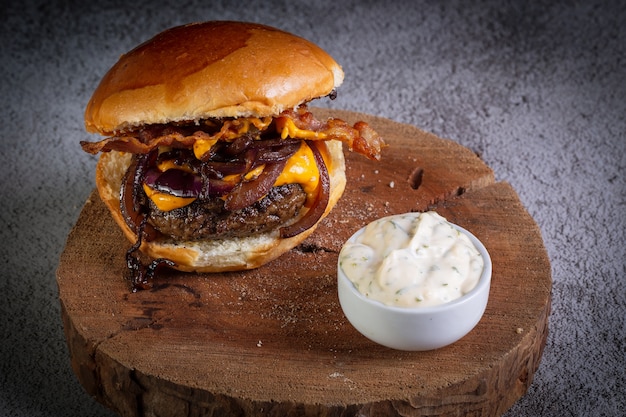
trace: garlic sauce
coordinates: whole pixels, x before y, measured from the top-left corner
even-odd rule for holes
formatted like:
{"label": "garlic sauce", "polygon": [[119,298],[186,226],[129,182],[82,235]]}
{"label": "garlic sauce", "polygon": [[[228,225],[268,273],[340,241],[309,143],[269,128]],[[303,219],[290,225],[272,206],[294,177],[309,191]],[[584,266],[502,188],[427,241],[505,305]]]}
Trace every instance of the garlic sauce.
{"label": "garlic sauce", "polygon": [[422,307],[439,305],[461,297],[475,287],[483,271],[484,261],[480,253],[467,236],[455,228],[443,217],[433,211],[424,213],[412,213],[389,216],[373,222],[365,227],[363,233],[346,243],[340,252],[339,259],[341,269],[358,290],[367,297],[387,305],[403,307]]}

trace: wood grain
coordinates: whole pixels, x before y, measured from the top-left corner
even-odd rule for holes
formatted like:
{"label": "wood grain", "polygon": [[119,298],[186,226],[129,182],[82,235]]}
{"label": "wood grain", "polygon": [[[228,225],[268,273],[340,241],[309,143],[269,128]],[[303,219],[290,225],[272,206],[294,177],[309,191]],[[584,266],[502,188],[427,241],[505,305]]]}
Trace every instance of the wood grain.
{"label": "wood grain", "polygon": [[[348,186],[337,207],[306,242],[270,264],[253,271],[219,274],[187,274],[170,271],[160,275],[153,290],[131,293],[124,276],[124,253],[128,246],[95,192],[91,195],[67,241],[57,273],[65,332],[75,373],[85,389],[99,401],[124,416],[259,416],[264,415],[351,416],[500,415],[525,393],[540,362],[547,335],[551,287],[550,266],[539,229],[508,183],[495,182],[493,172],[469,149],[406,125],[362,114],[317,109],[318,116],[333,115],[349,121],[366,120],[391,144],[377,163],[346,151]],[[357,333],[343,316],[336,294],[336,261],[341,244],[362,225],[384,215],[431,208],[475,234],[486,246],[494,262],[490,298],[484,317],[472,332],[452,346],[429,352],[401,352],[378,346]]]}

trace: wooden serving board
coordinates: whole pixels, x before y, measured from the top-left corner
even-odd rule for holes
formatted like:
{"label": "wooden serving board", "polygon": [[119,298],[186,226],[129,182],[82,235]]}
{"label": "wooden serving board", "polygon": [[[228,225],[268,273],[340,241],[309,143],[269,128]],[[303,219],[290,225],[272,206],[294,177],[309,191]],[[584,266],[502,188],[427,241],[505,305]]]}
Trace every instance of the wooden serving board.
{"label": "wooden serving board", "polygon": [[[153,290],[131,293],[124,277],[124,254],[129,246],[95,193],[91,195],[67,241],[57,273],[63,320],[73,368],[84,388],[99,401],[124,416],[283,416],[500,415],[525,393],[540,362],[547,335],[551,295],[550,264],[537,226],[509,184],[495,181],[493,172],[469,149],[406,125],[362,114],[315,109],[320,117],[331,114],[350,122],[366,120],[390,143],[379,163],[346,151],[348,186],[337,207],[305,243],[270,264],[253,271],[205,275],[168,272],[159,275]],[[359,334],[345,319],[336,296],[336,262],[341,245],[354,231],[374,219],[393,213],[432,209],[475,234],[486,246],[493,260],[492,288],[485,315],[476,328],[460,341],[442,349],[425,352],[396,351],[375,344]],[[274,272],[287,263],[294,273],[279,276]]]}

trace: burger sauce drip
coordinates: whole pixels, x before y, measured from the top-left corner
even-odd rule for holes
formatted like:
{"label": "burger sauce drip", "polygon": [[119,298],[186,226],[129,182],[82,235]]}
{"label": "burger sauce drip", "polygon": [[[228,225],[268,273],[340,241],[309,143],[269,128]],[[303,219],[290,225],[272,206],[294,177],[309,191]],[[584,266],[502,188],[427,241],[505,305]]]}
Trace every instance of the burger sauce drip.
{"label": "burger sauce drip", "polygon": [[131,284],[131,289],[132,293],[142,290],[152,289],[154,278],[158,269],[165,266],[170,267],[176,266],[174,262],[170,260],[162,258],[156,259],[146,265],[141,262],[138,252],[141,245],[145,227],[147,223],[147,216],[144,216],[139,226],[137,235],[138,237],[134,245],[126,252],[127,278]]}

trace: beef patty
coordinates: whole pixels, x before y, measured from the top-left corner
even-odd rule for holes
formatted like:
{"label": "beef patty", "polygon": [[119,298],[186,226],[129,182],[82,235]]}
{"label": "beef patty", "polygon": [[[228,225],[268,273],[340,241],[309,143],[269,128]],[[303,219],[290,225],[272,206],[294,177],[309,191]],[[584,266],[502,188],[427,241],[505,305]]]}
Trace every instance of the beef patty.
{"label": "beef patty", "polygon": [[195,240],[240,237],[266,232],[279,227],[298,214],[306,199],[306,194],[299,184],[288,184],[272,188],[264,198],[249,206],[237,211],[229,211],[224,208],[224,202],[220,197],[207,200],[197,200],[187,206],[169,211],[160,211],[151,200],[147,199],[150,206],[150,212],[148,220],[158,231],[177,240]]}

